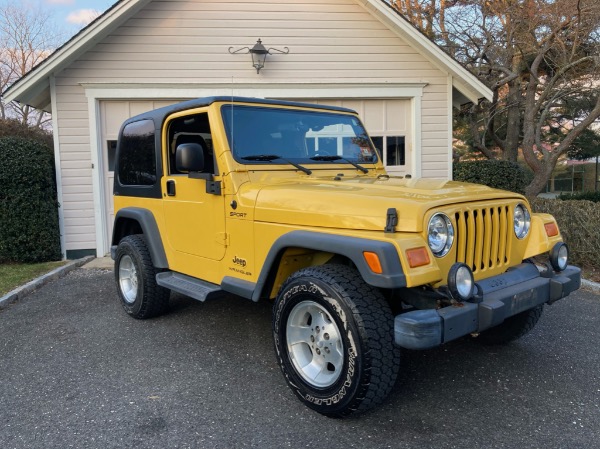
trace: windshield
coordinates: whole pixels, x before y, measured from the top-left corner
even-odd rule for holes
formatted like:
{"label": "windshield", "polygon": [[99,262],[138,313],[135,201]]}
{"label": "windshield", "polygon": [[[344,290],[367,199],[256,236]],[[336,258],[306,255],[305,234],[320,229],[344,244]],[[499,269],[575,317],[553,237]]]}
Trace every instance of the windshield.
{"label": "windshield", "polygon": [[378,161],[377,153],[360,121],[354,116],[322,111],[306,111],[225,104],[222,108],[222,115],[230,147],[237,162],[248,164],[283,163],[276,159],[281,158],[298,163],[323,164],[348,164],[365,163],[372,164]]}

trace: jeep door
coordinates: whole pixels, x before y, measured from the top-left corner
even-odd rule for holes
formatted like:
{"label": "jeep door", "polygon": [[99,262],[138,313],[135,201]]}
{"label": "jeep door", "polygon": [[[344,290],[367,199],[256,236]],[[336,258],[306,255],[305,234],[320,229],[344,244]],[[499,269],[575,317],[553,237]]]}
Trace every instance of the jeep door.
{"label": "jeep door", "polygon": [[[192,115],[189,111],[171,116],[165,125],[163,136],[163,142],[165,166],[165,174],[163,181],[164,214],[168,244],[172,252],[170,263],[172,269],[190,274],[195,268],[199,258],[207,260],[220,261],[225,255],[225,239],[224,196],[219,192],[211,191],[211,187],[219,186],[218,173],[214,156],[210,123],[205,109],[196,109]],[[179,171],[176,162],[177,148],[184,144],[198,144],[202,149],[204,166],[201,172],[188,173]],[[202,267],[205,279],[207,267]]]}

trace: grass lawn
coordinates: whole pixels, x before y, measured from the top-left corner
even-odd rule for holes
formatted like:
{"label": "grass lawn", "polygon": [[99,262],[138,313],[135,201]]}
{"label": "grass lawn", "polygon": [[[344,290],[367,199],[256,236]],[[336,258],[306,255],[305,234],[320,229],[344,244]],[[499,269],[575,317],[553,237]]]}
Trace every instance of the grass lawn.
{"label": "grass lawn", "polygon": [[58,261],[56,262],[48,262],[33,264],[0,264],[0,295],[4,295],[15,288],[24,284],[32,280],[37,277],[50,271],[67,263],[66,261]]}

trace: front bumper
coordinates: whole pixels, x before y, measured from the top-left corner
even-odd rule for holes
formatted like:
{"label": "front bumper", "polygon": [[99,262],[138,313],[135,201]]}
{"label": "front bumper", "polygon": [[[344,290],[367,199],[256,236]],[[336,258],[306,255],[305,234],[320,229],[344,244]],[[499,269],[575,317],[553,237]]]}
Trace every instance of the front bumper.
{"label": "front bumper", "polygon": [[417,310],[398,315],[395,319],[395,345],[410,349],[425,349],[434,347],[471,333],[477,333],[502,323],[505,319],[544,303],[550,304],[568,295],[579,288],[581,283],[581,269],[570,265],[563,271],[557,274],[548,269],[548,274],[541,274],[536,266],[530,263],[523,263],[502,274],[478,282],[478,294],[473,300],[438,309]]}

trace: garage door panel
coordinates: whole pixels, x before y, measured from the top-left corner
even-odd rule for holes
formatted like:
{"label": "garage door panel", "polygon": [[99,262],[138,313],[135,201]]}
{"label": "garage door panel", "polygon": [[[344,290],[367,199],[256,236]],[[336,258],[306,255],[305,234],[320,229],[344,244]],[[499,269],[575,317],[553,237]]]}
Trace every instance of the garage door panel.
{"label": "garage door panel", "polygon": [[365,116],[361,117],[364,122],[367,129],[371,134],[385,131],[384,110],[383,105],[381,101],[370,101],[368,100],[364,102],[364,115]]}
{"label": "garage door panel", "polygon": [[128,102],[102,102],[101,105],[102,125],[103,137],[108,136],[106,135],[116,136],[121,125],[126,118],[128,118],[129,110]]}
{"label": "garage door panel", "polygon": [[385,102],[385,130],[389,132],[398,132],[406,134],[409,130],[410,126],[410,100],[394,100]]}

